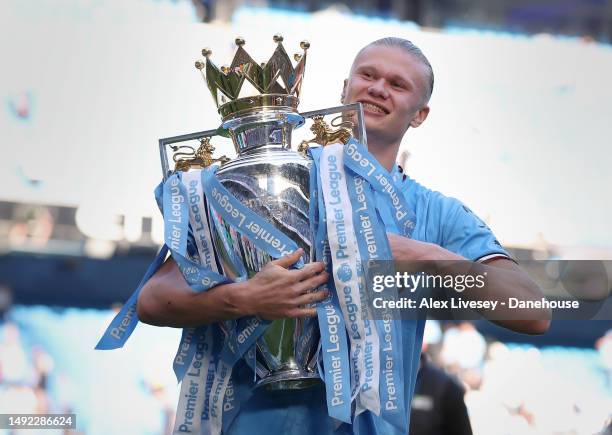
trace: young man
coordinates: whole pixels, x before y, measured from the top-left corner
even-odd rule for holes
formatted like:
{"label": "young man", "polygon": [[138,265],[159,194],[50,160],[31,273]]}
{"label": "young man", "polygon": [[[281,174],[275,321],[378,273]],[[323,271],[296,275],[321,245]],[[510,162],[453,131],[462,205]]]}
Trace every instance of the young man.
{"label": "young man", "polygon": [[[420,50],[408,41],[398,38],[387,38],[371,43],[359,52],[344,83],[341,100],[345,104],[359,102],[363,103],[369,151],[401,184],[408,203],[416,214],[416,226],[411,239],[394,234],[395,226],[389,214],[383,214],[393,256],[396,261],[427,260],[466,260],[486,262],[489,289],[495,289],[495,298],[503,300],[510,296],[538,300],[541,296],[539,289],[509,257],[486,226],[458,201],[427,189],[402,174],[395,163],[401,141],[409,127],[416,128],[425,121],[429,112],[428,102],[433,88],[433,72],[429,63]],[[271,262],[252,278],[245,282],[218,286],[206,292],[196,294],[189,288],[173,260],[169,259],[143,288],[138,301],[139,320],[156,325],[187,327],[250,315],[257,315],[266,319],[315,316],[317,310],[301,306],[326,299],[326,292],[307,292],[326,282],[328,278],[321,263],[310,263],[300,271],[287,269],[300,258],[301,252],[297,252]],[[231,434],[254,433],[307,434],[312,433],[346,433],[375,434],[380,431],[367,418],[360,418],[356,428],[343,423],[338,429],[327,415],[325,392],[323,386],[310,389],[271,394],[257,389],[249,401],[241,406],[240,412],[228,430]],[[406,404],[408,414],[420,351],[424,320],[402,322]],[[543,333],[548,327],[547,312],[531,313],[530,320],[500,320],[495,322],[517,331],[529,333]],[[240,382],[248,368],[238,366],[233,373],[234,382]],[[484,299],[492,296],[473,292],[470,297]]]}

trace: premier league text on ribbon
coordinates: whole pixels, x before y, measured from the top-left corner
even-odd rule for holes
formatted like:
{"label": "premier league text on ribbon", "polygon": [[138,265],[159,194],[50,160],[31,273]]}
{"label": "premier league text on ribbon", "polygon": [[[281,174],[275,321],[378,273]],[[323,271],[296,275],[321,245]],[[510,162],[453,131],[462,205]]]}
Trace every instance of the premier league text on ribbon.
{"label": "premier league text on ribbon", "polygon": [[335,307],[331,303],[325,304],[325,312],[327,320],[328,336],[329,345],[326,350],[328,353],[332,353],[331,358],[331,366],[328,370],[332,377],[333,390],[334,394],[332,400],[332,406],[337,406],[343,404],[342,395],[343,382],[342,377],[341,357],[336,355],[341,351],[339,333],[344,333],[344,331],[338,331],[338,325],[340,322],[340,318]]}
{"label": "premier league text on ribbon", "polygon": [[179,347],[179,349],[175,357],[174,364],[183,366],[188,363],[187,358],[189,349],[197,328],[194,327],[190,328],[185,328],[185,333]]}
{"label": "premier league text on ribbon", "polygon": [[184,198],[181,192],[180,185],[180,181],[178,177],[174,176],[169,179],[169,184],[171,204],[171,209],[167,218],[165,221],[172,224],[172,228],[167,234],[167,243],[173,251],[181,252],[182,244],[181,246],[182,241],[187,239],[183,233],[184,231],[183,218],[184,220],[182,203],[184,203]]}
{"label": "premier league text on ribbon", "polygon": [[[373,177],[379,184],[381,188],[380,190],[387,193],[391,199],[391,203],[395,211],[395,216],[397,221],[401,221],[408,215],[408,211],[404,210],[404,206],[392,181],[382,172],[364,155],[358,151],[358,145],[354,142],[349,142],[345,147],[345,154],[358,164],[358,166],[365,169],[365,174],[369,177]],[[378,171],[376,175],[373,174]]]}
{"label": "premier league text on ribbon", "polygon": [[364,239],[367,247],[368,255],[368,260],[373,260],[378,259],[378,250],[376,240],[374,233],[374,228],[371,221],[370,214],[366,213],[368,209],[366,199],[365,190],[368,186],[363,178],[357,175],[354,179],[354,189],[356,196],[358,208],[353,211],[359,214],[359,219],[360,233]]}
{"label": "premier league text on ribbon", "polygon": [[252,237],[257,240],[258,239],[262,240],[273,248],[279,250],[282,256],[289,254],[293,251],[284,243],[264,228],[264,227],[253,220],[248,220],[245,226],[246,215],[238,210],[232,203],[228,196],[220,192],[214,185],[212,188],[212,195],[217,204],[233,217],[233,218],[237,220],[236,224],[237,230],[245,231],[247,235]]}
{"label": "premier league text on ribbon", "polygon": [[358,391],[357,413],[369,409],[378,415],[380,408],[380,401],[378,391],[379,360],[373,355],[378,353],[378,337],[373,325],[366,317],[367,306],[363,289],[361,263],[354,232],[350,203],[345,176],[341,145],[337,144],[324,148],[323,153],[325,168],[322,172],[326,179],[324,183],[324,194],[328,219],[328,226],[333,259],[341,264],[334,266],[334,279],[341,290],[344,315],[349,325],[349,336],[351,340],[351,355],[354,392]]}
{"label": "premier league text on ribbon", "polygon": [[133,304],[127,309],[121,321],[118,326],[111,328],[110,335],[118,340],[122,340],[123,337],[129,326],[136,315],[136,304]]}
{"label": "premier league text on ribbon", "polygon": [[195,179],[190,179],[188,186],[188,192],[189,202],[195,226],[193,231],[197,238],[198,246],[203,252],[199,252],[202,259],[202,264],[207,265],[212,265],[212,254],[209,242],[206,237],[208,229],[208,224],[205,216],[202,216],[200,209],[200,205],[202,202],[202,192],[200,186],[199,180]]}
{"label": "premier league text on ribbon", "polygon": [[186,400],[185,405],[182,409],[182,413],[177,416],[177,432],[184,433],[195,433],[199,428],[200,415],[199,410],[201,406],[203,397],[200,390],[204,387],[203,382],[204,377],[202,372],[208,371],[206,355],[211,351],[205,334],[202,334],[197,344],[195,353],[190,368],[186,373],[183,381],[182,391],[187,390],[181,401]]}

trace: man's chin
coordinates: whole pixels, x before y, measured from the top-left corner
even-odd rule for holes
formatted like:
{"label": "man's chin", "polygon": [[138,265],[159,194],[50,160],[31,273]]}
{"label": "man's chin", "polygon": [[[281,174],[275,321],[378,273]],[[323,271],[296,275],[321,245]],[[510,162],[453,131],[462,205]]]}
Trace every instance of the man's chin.
{"label": "man's chin", "polygon": [[[370,119],[369,120],[367,116],[364,118],[366,131],[368,136],[378,136],[384,133],[385,129],[383,125],[381,124],[380,120],[374,120]],[[374,121],[378,121],[379,122],[374,122]]]}

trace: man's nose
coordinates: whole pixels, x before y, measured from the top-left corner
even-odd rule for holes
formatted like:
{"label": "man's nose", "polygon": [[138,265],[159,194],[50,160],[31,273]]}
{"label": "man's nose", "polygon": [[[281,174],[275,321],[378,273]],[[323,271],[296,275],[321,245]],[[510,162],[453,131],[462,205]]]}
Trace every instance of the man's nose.
{"label": "man's nose", "polygon": [[386,87],[385,79],[381,78],[371,84],[368,89],[368,93],[373,96],[383,98],[385,99],[389,97],[389,93]]}

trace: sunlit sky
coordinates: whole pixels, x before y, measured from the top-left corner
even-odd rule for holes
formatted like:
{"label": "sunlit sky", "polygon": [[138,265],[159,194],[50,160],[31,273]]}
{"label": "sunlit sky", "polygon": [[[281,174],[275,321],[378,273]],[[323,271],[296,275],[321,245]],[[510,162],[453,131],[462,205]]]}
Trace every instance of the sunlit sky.
{"label": "sunlit sky", "polygon": [[[405,37],[419,45],[432,63],[437,78],[429,118],[420,128],[407,132],[403,145],[410,153],[406,171],[419,182],[463,201],[488,222],[504,245],[534,246],[541,238],[552,244],[612,247],[610,220],[612,111],[612,51],[609,46],[541,35],[533,37],[478,32],[424,31],[409,23],[368,19],[329,11],[307,15],[252,9],[239,9],[230,25],[196,23],[190,3],[153,2],[143,0],[128,2],[94,1],[37,2],[36,7],[9,0],[0,4],[0,47],[5,61],[0,73],[0,128],[2,140],[0,199],[80,206],[84,216],[103,216],[118,212],[147,217],[159,215],[151,193],[161,176],[157,146],[158,138],[216,127],[220,120],[210,95],[193,64],[204,46],[212,47],[216,64],[230,64],[235,35],[245,36],[247,50],[263,62],[273,52],[272,34],[282,32],[288,53],[297,52],[300,39],[311,40],[301,106],[304,111],[339,105],[341,84],[358,49],[375,38],[391,35]],[[15,116],[9,103],[25,96],[31,100],[31,113],[27,122]],[[35,187],[24,181],[29,177],[43,181]]]}

